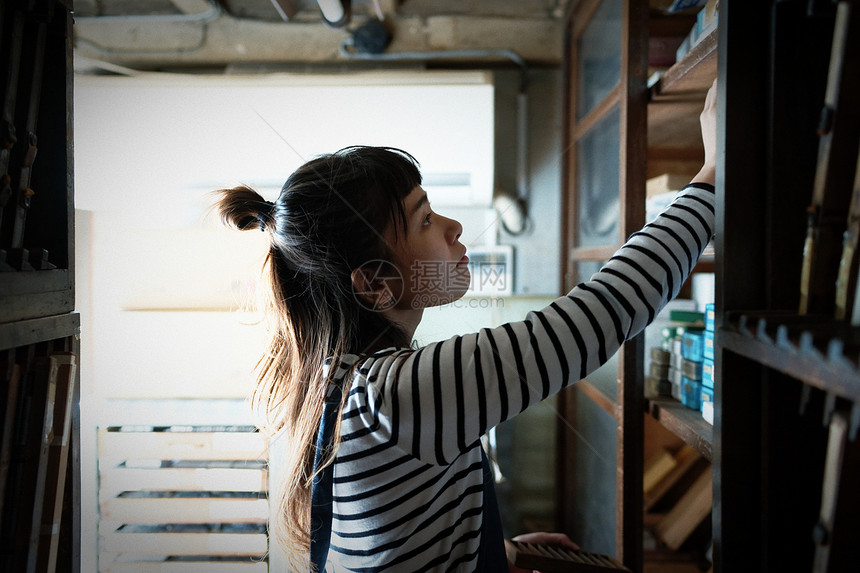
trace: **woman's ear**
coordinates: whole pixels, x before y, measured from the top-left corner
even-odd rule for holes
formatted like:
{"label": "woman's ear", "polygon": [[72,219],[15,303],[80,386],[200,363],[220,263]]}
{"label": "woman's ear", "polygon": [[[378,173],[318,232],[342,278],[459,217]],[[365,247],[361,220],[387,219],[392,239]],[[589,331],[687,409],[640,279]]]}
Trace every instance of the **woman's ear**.
{"label": "woman's ear", "polygon": [[403,291],[403,281],[401,273],[394,265],[386,261],[374,260],[365,263],[352,271],[351,278],[353,293],[358,303],[368,310],[377,311],[384,311],[393,307],[398,303]]}

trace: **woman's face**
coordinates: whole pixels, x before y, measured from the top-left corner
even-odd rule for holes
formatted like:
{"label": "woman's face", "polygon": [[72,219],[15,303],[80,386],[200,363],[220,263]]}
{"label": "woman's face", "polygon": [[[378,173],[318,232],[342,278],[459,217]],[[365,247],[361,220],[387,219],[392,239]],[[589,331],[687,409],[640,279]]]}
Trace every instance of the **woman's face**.
{"label": "woman's face", "polygon": [[441,305],[458,300],[466,293],[470,283],[470,274],[467,264],[466,247],[458,241],[463,229],[458,221],[439,215],[432,210],[424,190],[419,185],[403,200],[407,221],[405,233],[396,233],[390,227],[385,234],[394,257],[394,263],[403,279],[402,288],[394,307],[400,309],[418,309]]}

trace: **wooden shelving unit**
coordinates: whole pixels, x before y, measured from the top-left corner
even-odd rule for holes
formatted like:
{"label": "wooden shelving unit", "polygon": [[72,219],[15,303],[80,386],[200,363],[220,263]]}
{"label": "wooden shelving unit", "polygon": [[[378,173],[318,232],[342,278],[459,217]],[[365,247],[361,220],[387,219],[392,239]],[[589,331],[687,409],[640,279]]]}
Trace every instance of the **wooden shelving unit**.
{"label": "wooden shelving unit", "polygon": [[[857,369],[859,331],[829,317],[800,314],[801,272],[807,226],[807,209],[813,201],[822,137],[817,132],[828,86],[837,10],[846,9],[851,3],[806,4],[774,1],[760,4],[721,2],[719,72],[721,84],[719,145],[724,152],[717,176],[717,296],[715,349],[714,504],[713,534],[716,571],[846,571],[855,569],[860,553],[856,543],[860,508],[855,488],[840,487],[844,479],[856,479],[855,462],[860,445],[850,430],[857,427],[860,380]],[[844,110],[857,116],[857,98]],[[803,81],[797,81],[797,70],[804,70]]]}
{"label": "wooden shelving unit", "polygon": [[[614,475],[617,485],[615,498],[604,502],[618,505],[615,527],[616,555],[635,572],[645,567],[642,539],[646,517],[650,524],[657,515],[645,515],[642,492],[644,432],[645,415],[654,418],[666,431],[693,448],[697,455],[681,464],[666,492],[681,495],[675,488],[693,486],[687,482],[700,475],[713,459],[714,428],[696,412],[671,399],[644,400],[642,375],[645,349],[642,339],[625,343],[616,363],[610,364],[580,383],[562,402],[562,411],[569,412],[567,422],[577,434],[566,441],[567,429],[563,426],[561,455],[566,460],[559,481],[574,484],[561,498],[583,496],[590,500],[580,499],[576,511],[586,515],[605,487],[578,477],[581,473],[606,472],[605,481]],[[651,89],[635,80],[647,61],[648,29],[672,29],[681,32],[690,21],[689,16],[674,21],[649,22],[649,15],[642,13],[644,2],[624,1],[624,21],[631,44],[622,45],[621,82],[595,110],[605,114],[616,104],[623,119],[625,112],[644,121],[639,124],[621,123],[619,207],[622,230],[616,244],[580,246],[574,234],[566,235],[566,276],[574,278],[579,263],[608,260],[627,233],[638,230],[644,224],[645,178],[664,173],[695,174],[701,166],[703,151],[699,119],[706,93],[717,74],[718,35],[715,31],[702,40],[680,61],[667,70]],[[600,122],[592,114],[576,119],[577,96],[571,92],[566,125],[571,126],[565,138],[568,157],[566,165],[568,230],[576,227],[575,211],[580,207],[576,181],[577,147],[582,136]],[[587,29],[589,20],[606,2],[583,0],[576,3],[568,43],[570,87],[577,84],[578,35]],[[714,272],[717,255],[712,243],[696,266],[695,272]],[[615,458],[609,459],[608,436],[592,436],[596,427],[616,430]],[[587,514],[590,530],[606,527],[604,516]],[[587,418],[592,426],[577,425],[577,416]],[[578,516],[572,517],[572,533],[577,534]],[[604,451],[605,459],[590,455],[589,451]],[[588,483],[592,491],[583,494],[580,483]],[[679,559],[689,558],[686,552],[676,552]],[[633,44],[640,52],[626,51]],[[610,551],[606,546],[591,549]],[[665,531],[670,520],[662,524]],[[692,475],[679,475],[692,470]]]}
{"label": "wooden shelving unit", "polygon": [[[841,138],[838,151],[826,146],[835,141],[820,120],[836,72],[847,82],[842,89],[857,90],[858,16],[858,3],[785,0],[755,3],[720,0],[719,27],[666,72],[640,102],[647,115],[647,165],[643,171],[640,155],[622,146],[621,166],[650,177],[666,173],[696,173],[702,161],[699,118],[706,90],[718,76],[718,151],[716,235],[695,272],[714,272],[716,283],[714,426],[672,399],[647,400],[641,405],[650,429],[673,445],[669,455],[681,455],[678,465],[685,470],[696,467],[698,502],[690,507],[712,511],[699,533],[712,540],[714,571],[811,571],[818,573],[854,570],[860,558],[860,499],[856,486],[860,456],[860,329],[835,320],[817,304],[810,314],[800,311],[801,272],[808,227],[808,209],[821,183],[820,168],[841,169],[839,181],[856,166],[858,150]],[[578,384],[571,411],[605,434],[617,432],[616,467],[609,468],[610,459],[570,449],[578,465],[568,475],[614,471],[627,488],[617,496],[619,553],[634,572],[642,569],[644,560],[629,537],[652,527],[660,531],[664,514],[657,498],[669,491],[668,485],[646,499],[647,517],[637,522],[630,512],[642,509],[642,500],[630,494],[630,479],[639,476],[634,454],[621,455],[624,446],[636,447],[630,434],[642,440],[642,430],[627,411],[642,358],[627,348],[618,367],[617,395],[613,395],[606,375]],[[837,255],[823,258],[813,274],[818,299],[834,298]],[[621,178],[621,211],[626,217],[640,198],[639,181]],[[607,252],[595,246],[579,248],[568,236],[568,273],[578,261]],[[575,183],[576,157],[570,157],[566,193],[573,196],[567,207],[577,208]],[[607,444],[581,424],[577,437],[597,450]],[[599,496],[599,484],[588,483],[598,493],[571,488],[585,507]],[[857,118],[857,91],[851,100],[838,93],[841,110]],[[831,212],[834,220],[847,219],[849,189],[839,188],[845,203]],[[846,59],[831,59],[835,38],[844,44]],[[841,239],[844,228],[828,220],[828,235]],[[701,475],[712,475],[711,490],[702,487]],[[827,163],[825,155],[837,152],[843,160]],[[574,31],[587,25],[583,20],[570,26]],[[711,492],[713,505],[700,503]],[[567,133],[565,146],[576,143]],[[596,518],[594,528],[606,525]]]}
{"label": "wooden shelving unit", "polygon": [[74,311],[74,223],[72,134],[72,1],[47,0],[35,2],[8,2],[0,4],[0,87],[0,237],[0,415],[0,525],[0,570],[35,572],[80,570],[80,434],[79,317]]}

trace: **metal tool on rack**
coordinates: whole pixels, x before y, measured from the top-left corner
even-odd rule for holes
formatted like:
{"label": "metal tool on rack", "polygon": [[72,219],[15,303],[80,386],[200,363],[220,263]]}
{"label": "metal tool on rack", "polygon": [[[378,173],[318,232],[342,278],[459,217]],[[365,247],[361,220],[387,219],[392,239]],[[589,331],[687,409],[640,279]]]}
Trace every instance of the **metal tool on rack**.
{"label": "metal tool on rack", "polygon": [[829,424],[829,434],[822,489],[822,499],[818,522],[813,529],[813,537],[816,547],[812,573],[826,573],[836,571],[844,571],[856,565],[854,547],[860,527],[853,512],[858,505],[860,498],[856,485],[860,475],[860,442],[850,437],[851,422],[846,412],[837,410],[833,415]]}
{"label": "metal tool on rack", "polygon": [[860,271],[860,252],[858,252],[858,240],[860,240],[860,153],[858,153],[857,165],[846,230],[844,234],[842,257],[840,261],[839,272],[837,276],[836,289],[835,318],[839,320],[849,320],[853,326],[860,326],[860,294],[857,290],[860,285],[858,278]]}
{"label": "metal tool on rack", "polygon": [[[9,42],[7,73],[0,126],[2,141],[0,145],[0,225],[3,225],[5,208],[13,194],[12,183],[9,166],[10,166],[12,151],[17,142],[15,123],[16,98],[18,90],[18,84],[23,37],[24,19],[22,13],[15,13],[11,36]],[[11,271],[15,269],[6,262],[7,253],[5,244],[0,244],[0,271]],[[3,17],[8,17],[8,12],[3,12]],[[2,26],[0,26],[0,33],[2,33]]]}
{"label": "metal tool on rack", "polygon": [[818,161],[811,204],[808,209],[808,230],[804,247],[799,310],[800,314],[830,314],[834,312],[834,286],[837,280],[839,255],[842,250],[846,221],[845,215],[851,202],[852,188],[855,176],[855,162],[860,146],[860,110],[856,104],[860,99],[860,28],[856,3],[844,0],[838,3],[836,16],[824,106],[821,113]]}
{"label": "metal tool on rack", "polygon": [[34,10],[36,2],[31,0],[31,14],[37,21],[34,45],[33,63],[26,122],[26,148],[23,155],[16,198],[15,212],[10,249],[7,254],[7,262],[19,270],[34,270],[33,262],[37,263],[39,270],[44,270],[52,266],[47,261],[47,253],[42,249],[38,249],[38,256],[31,258],[30,250],[24,247],[24,229],[35,191],[31,187],[32,170],[38,150],[38,139],[36,133],[41,96],[47,34],[47,25],[52,15],[53,3],[46,3],[41,11]]}

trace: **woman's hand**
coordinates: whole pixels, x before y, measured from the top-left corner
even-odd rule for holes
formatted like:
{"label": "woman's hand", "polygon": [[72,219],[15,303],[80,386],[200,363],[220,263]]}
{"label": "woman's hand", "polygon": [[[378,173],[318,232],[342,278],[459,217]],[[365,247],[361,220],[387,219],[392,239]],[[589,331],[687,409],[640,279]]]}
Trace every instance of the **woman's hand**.
{"label": "woman's hand", "polygon": [[703,110],[700,115],[700,121],[705,158],[703,166],[699,173],[693,178],[692,182],[697,182],[708,183],[712,185],[715,183],[716,159],[717,154],[716,145],[717,116],[716,112],[717,102],[717,80],[715,79],[706,96]]}
{"label": "woman's hand", "polygon": [[[559,533],[535,532],[519,535],[511,539],[513,541],[538,544],[551,545],[576,550],[580,549],[578,545],[569,539],[567,534]],[[538,571],[532,571],[516,567],[509,563],[509,573],[541,573]]]}

